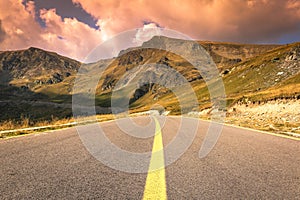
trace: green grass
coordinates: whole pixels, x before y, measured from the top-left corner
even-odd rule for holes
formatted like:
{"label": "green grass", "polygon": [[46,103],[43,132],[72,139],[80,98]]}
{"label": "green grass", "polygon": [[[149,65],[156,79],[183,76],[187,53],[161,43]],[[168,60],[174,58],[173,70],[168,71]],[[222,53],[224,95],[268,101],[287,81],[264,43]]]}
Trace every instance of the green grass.
{"label": "green grass", "polygon": [[[283,70],[289,70],[278,68],[279,62],[283,61],[291,48],[300,44],[283,45],[267,51],[268,45],[253,57],[247,58],[243,53],[243,61],[234,65],[230,64],[230,59],[235,58],[230,55],[220,55],[225,53],[217,49],[213,49],[213,57],[219,66],[220,72],[225,67],[232,71],[223,77],[226,95],[226,102],[227,106],[231,106],[240,101],[267,101],[276,98],[292,98],[299,96],[300,92],[300,73],[288,76],[275,82],[277,73]],[[29,101],[48,101],[56,103],[72,104],[72,90],[75,76],[70,76],[60,83],[49,85],[39,85],[34,87],[29,90],[24,90],[19,87],[30,80],[18,80],[15,86],[0,85],[0,100],[11,100],[12,102],[0,108],[1,115],[0,121],[11,120],[20,121],[22,116],[30,118],[34,123],[40,121],[51,121],[53,117],[60,119],[68,118],[72,116],[72,112],[71,108],[56,108],[52,106],[41,106],[28,103],[17,103],[22,100]],[[95,99],[95,105],[103,107],[111,107],[111,101],[112,89],[102,91],[102,87],[104,82],[116,83],[124,74],[127,70],[136,66],[136,64],[125,64],[129,56],[125,54],[120,58],[116,59],[107,69],[100,78]],[[150,92],[130,105],[132,112],[144,111],[149,109],[156,104],[161,105],[172,114],[181,114],[182,112],[177,98],[171,91],[158,94]],[[152,50],[139,50],[136,52],[131,52],[130,56],[142,55],[145,59],[140,64],[152,62],[156,63],[164,56],[168,57],[170,66],[174,69],[180,72],[188,79],[198,75],[196,69],[181,57],[170,53]],[[210,108],[212,105],[209,92],[205,83],[202,79],[191,82],[194,91],[181,91],[185,103],[183,112],[188,109],[199,110]],[[125,98],[130,98],[130,88],[125,88],[114,93],[117,102],[123,103]],[[90,76],[100,73],[100,68],[95,63],[89,66],[93,68]],[[242,52],[243,46],[235,44],[227,44],[227,48],[236,49]],[[197,95],[198,103],[194,102],[192,98],[193,92]],[[90,80],[88,75],[80,84],[85,84]],[[217,90],[218,86],[215,85],[212,89]],[[246,48],[256,48],[257,46],[250,46]],[[279,61],[274,61],[274,58],[279,58]]]}
{"label": "green grass", "polygon": [[[292,45],[281,46],[263,54],[247,60],[231,67],[235,69],[229,74],[222,78],[223,80],[227,97],[226,102],[227,106],[231,106],[238,101],[242,101],[246,100],[255,102],[271,100],[275,98],[294,98],[300,95],[300,73],[286,77],[288,78],[281,79],[276,82],[276,76],[278,72],[289,70],[287,69],[282,69],[278,68],[278,63],[273,60],[275,57],[279,58],[282,63],[287,54],[292,47],[299,45],[299,43],[291,44]],[[146,95],[132,105],[133,108],[146,109],[151,105],[155,103],[160,103],[175,113],[179,113],[180,108],[175,96],[171,92],[164,95],[159,98],[158,102],[154,101],[152,95]],[[209,92],[206,85],[203,80],[197,80],[192,83],[193,88],[197,96],[199,103],[199,109],[201,110],[211,106]],[[192,94],[188,93],[185,93],[185,102],[191,101]],[[213,88],[217,89],[217,85]]]}

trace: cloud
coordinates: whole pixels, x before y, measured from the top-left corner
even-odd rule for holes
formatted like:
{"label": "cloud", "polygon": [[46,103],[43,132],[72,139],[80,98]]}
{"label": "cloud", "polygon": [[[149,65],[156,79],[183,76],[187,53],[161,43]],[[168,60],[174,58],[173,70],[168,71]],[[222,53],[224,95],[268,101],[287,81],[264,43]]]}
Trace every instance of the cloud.
{"label": "cloud", "polygon": [[196,39],[218,40],[242,42],[276,42],[280,38],[287,33],[296,32],[299,28],[300,14],[300,8],[299,1],[295,0],[279,0],[277,1],[265,0],[189,0],[191,1],[179,0],[175,1],[171,0],[154,0],[149,3],[149,1],[137,0],[128,1],[108,0],[95,1],[73,0],[73,2],[79,4],[89,13],[99,20],[99,24],[102,29],[106,31],[109,36],[129,29],[142,26],[142,21],[148,20],[158,23],[164,27],[176,30],[187,34]]}
{"label": "cloud", "polygon": [[45,21],[46,29],[41,35],[43,39],[47,44],[51,44],[50,48],[54,50],[57,49],[62,52],[68,52],[68,56],[74,57],[78,59],[83,60],[86,55],[97,45],[102,41],[102,34],[100,30],[96,30],[81,22],[74,18],[67,18],[63,19],[56,14],[56,10],[54,9],[46,10],[44,9],[40,11],[40,18]]}
{"label": "cloud", "polygon": [[[136,36],[136,41],[138,45],[143,41],[158,33],[161,27],[164,29],[173,29],[188,35],[195,39],[240,42],[249,43],[266,42],[291,41],[300,40],[300,2],[297,0],[223,0],[154,0],[150,1],[140,0],[123,1],[117,0],[96,0],[92,1],[80,0],[72,0],[76,5],[81,7],[95,18],[97,24],[92,28],[86,24],[71,17],[63,18],[57,14],[56,9],[41,9],[37,11],[34,1],[12,0],[0,1],[0,50],[24,49],[30,46],[34,46],[54,51],[67,56],[81,60],[95,47],[100,43],[121,32],[142,27],[138,32]],[[42,26],[36,21],[43,20]],[[96,25],[100,26],[97,30]],[[36,19],[37,15],[40,19]]]}
{"label": "cloud", "polygon": [[0,18],[2,22],[2,28],[6,35],[5,40],[1,44],[1,49],[13,49],[22,48],[26,47],[30,45],[31,41],[40,41],[39,31],[41,31],[39,25],[35,22],[34,18],[25,8],[22,4],[22,0],[9,0],[7,1],[0,1]]}
{"label": "cloud", "polygon": [[[65,18],[63,19],[57,14],[55,9],[48,9],[50,10],[43,9],[38,13],[35,13],[35,6],[33,1],[26,2],[26,6],[23,5],[21,0],[9,0],[4,2],[0,1],[0,18],[1,22],[0,31],[0,40],[3,36],[3,32],[7,34],[1,45],[1,50],[5,50],[22,49],[34,46],[59,53],[79,60],[83,60],[91,50],[101,42],[103,37],[101,31],[92,28],[74,18]],[[45,24],[45,27],[41,27],[39,23],[35,19],[35,14],[38,14]]]}
{"label": "cloud", "polygon": [[140,46],[143,42],[150,40],[153,36],[157,35],[161,35],[162,33],[162,28],[160,28],[157,24],[153,23],[148,23],[150,24],[145,24],[142,28],[138,29],[135,37],[133,43],[137,44],[136,45],[136,46]]}

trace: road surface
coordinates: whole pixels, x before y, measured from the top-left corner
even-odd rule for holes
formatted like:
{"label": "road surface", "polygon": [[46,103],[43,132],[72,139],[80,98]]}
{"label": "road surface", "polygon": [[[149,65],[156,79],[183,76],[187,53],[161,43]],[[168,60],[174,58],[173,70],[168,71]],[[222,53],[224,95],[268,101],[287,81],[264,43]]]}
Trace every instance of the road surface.
{"label": "road surface", "polygon": [[[199,159],[199,150],[210,123],[200,120],[196,136],[192,144],[178,160],[164,169],[166,195],[168,199],[281,199],[300,199],[300,142],[292,139],[283,138],[248,130],[228,126],[224,126],[222,133],[214,149],[203,159]],[[0,157],[1,161],[0,174],[0,199],[88,199],[143,199],[148,173],[127,173],[112,169],[106,166],[94,158],[85,148],[80,139],[75,128],[70,128],[47,133],[35,134],[20,137],[0,140]],[[123,134],[114,121],[101,123],[107,137],[116,145],[123,149],[134,152],[151,152],[153,145],[153,137],[148,139],[136,138]],[[180,117],[170,117],[162,127],[161,131],[164,146],[169,143],[176,134],[176,131],[180,125]],[[138,117],[134,120],[142,126],[150,122],[149,117]]]}

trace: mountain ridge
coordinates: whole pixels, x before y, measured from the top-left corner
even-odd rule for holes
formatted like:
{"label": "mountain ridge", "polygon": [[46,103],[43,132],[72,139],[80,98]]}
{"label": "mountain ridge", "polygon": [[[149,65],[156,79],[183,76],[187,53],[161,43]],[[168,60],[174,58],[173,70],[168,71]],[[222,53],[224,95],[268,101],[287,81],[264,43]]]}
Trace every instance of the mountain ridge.
{"label": "mountain ridge", "polygon": [[[126,85],[126,82],[119,82],[124,75],[139,66],[146,66],[151,63],[164,65],[177,71],[185,77],[194,89],[200,103],[198,109],[202,110],[212,106],[210,103],[206,85],[201,75],[189,62],[177,55],[159,50],[136,48],[121,52],[115,59],[88,64],[84,64],[75,60],[62,56],[54,52],[49,52],[33,47],[25,50],[0,52],[0,79],[1,91],[0,100],[27,99],[31,101],[47,101],[55,103],[71,103],[73,85],[78,69],[85,65],[91,75],[100,74],[104,66],[109,65],[100,78],[96,91],[96,105],[102,107],[110,107],[110,100],[113,89],[122,89],[115,87],[117,83]],[[285,45],[238,44],[203,41],[197,41],[209,53],[216,64],[225,84],[228,106],[244,99],[255,101],[261,101],[283,96],[294,97],[300,93],[296,86],[300,83],[299,67],[300,55],[300,43]],[[178,106],[170,90],[158,86],[140,84],[130,98],[131,109],[138,111],[148,110],[154,103],[159,103],[172,113],[178,114]],[[163,75],[165,71],[157,71],[154,67],[147,69],[156,75],[143,74],[140,78]],[[28,115],[33,118],[39,118],[26,109],[24,113],[20,110],[10,117],[15,118],[21,115]],[[164,79],[175,81],[176,77],[169,75]],[[71,116],[71,110],[60,114]],[[10,112],[2,106],[1,112]],[[283,90],[286,86],[293,88]],[[132,80],[129,75],[125,79]],[[187,93],[186,98],[190,97]]]}

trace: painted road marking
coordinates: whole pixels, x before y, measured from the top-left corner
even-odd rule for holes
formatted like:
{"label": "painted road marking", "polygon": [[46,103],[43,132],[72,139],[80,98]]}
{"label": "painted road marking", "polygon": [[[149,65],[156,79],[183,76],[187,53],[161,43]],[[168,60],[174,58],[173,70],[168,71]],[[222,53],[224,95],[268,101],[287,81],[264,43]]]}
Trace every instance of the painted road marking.
{"label": "painted road marking", "polygon": [[160,125],[157,119],[154,117],[156,127],[155,129],[155,133],[151,158],[147,177],[145,186],[143,199],[167,200],[166,185],[165,174],[164,157],[163,144],[162,139],[162,135]]}

